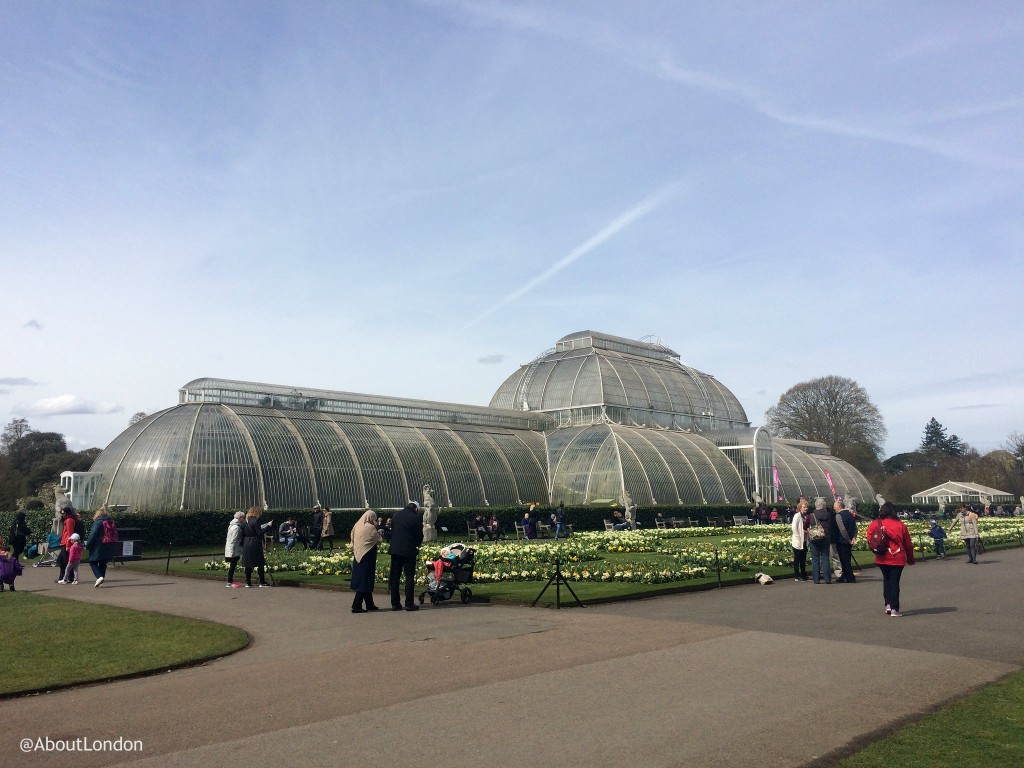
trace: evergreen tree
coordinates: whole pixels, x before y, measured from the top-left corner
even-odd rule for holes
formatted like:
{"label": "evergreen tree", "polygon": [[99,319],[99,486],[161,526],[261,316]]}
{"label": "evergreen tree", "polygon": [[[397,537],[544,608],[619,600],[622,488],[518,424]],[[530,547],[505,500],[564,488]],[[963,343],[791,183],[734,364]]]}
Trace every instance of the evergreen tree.
{"label": "evergreen tree", "polygon": [[923,452],[945,452],[944,449],[947,443],[946,428],[941,425],[933,416],[926,426],[919,450]]}

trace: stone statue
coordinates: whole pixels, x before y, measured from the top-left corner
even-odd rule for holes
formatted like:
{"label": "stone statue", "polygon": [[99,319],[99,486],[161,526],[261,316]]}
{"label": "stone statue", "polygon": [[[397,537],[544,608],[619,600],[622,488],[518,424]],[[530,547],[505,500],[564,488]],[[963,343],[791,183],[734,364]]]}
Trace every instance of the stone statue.
{"label": "stone statue", "polygon": [[946,502],[944,498],[940,498],[938,503],[939,513],[939,518],[941,519],[945,518]]}
{"label": "stone statue", "polygon": [[429,484],[424,484],[422,491],[423,525],[423,540],[425,543],[437,540],[437,533],[435,524],[438,516],[438,509],[432,497],[432,490]]}
{"label": "stone statue", "polygon": [[636,530],[636,523],[637,507],[631,498],[627,497],[625,504],[625,517],[630,530]]}
{"label": "stone statue", "polygon": [[73,504],[69,494],[60,486],[58,485],[53,488],[55,499],[55,503],[54,507],[55,511],[51,527],[51,533],[60,533],[62,526],[61,512],[65,509],[73,509]]}

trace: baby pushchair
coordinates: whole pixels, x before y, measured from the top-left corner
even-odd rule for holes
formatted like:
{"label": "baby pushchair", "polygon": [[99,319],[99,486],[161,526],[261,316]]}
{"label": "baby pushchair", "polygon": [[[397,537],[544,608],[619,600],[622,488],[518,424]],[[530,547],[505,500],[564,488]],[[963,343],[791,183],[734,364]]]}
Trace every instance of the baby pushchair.
{"label": "baby pushchair", "polygon": [[[59,534],[55,533],[50,533],[47,538],[45,554],[37,561],[33,563],[33,567],[56,567],[58,563],[58,556],[61,546],[61,538]],[[42,548],[41,545],[33,545],[37,546],[37,550]]]}
{"label": "baby pushchair", "polygon": [[471,587],[465,586],[472,581],[475,557],[475,550],[460,544],[454,544],[441,550],[441,557],[426,561],[427,577],[427,589],[419,595],[419,602],[423,605],[426,595],[430,596],[431,604],[436,605],[452,598],[456,592],[460,595],[461,603],[468,603],[472,597]]}

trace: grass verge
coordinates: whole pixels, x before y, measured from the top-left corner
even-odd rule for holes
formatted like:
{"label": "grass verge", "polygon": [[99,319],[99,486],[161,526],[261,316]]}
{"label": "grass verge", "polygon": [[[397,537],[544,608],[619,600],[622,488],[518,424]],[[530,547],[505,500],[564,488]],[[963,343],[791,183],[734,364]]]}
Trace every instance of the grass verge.
{"label": "grass verge", "polygon": [[990,768],[997,766],[1024,766],[1024,673],[1018,673],[972,694],[838,762],[836,768],[876,768],[880,766],[899,766],[903,768]]}
{"label": "grass verge", "polygon": [[127,677],[189,665],[237,651],[249,644],[249,635],[241,629],[203,621],[19,592],[9,595],[5,592],[0,603],[0,626],[4,627],[3,651],[6,658],[15,660],[0,677],[0,698],[116,678]]}

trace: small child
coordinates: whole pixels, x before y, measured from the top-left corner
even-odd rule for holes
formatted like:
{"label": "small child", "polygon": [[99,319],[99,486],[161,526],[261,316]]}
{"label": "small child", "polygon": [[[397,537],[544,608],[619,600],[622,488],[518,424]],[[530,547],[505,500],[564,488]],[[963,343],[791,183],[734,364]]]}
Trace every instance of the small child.
{"label": "small child", "polygon": [[928,533],[934,540],[934,544],[936,555],[938,559],[945,559],[946,557],[944,540],[947,535],[944,529],[938,524],[936,520],[930,520],[931,527]]}
{"label": "small child", "polygon": [[16,577],[22,574],[23,568],[19,560],[11,556],[11,548],[7,545],[0,545],[0,592],[2,592],[6,584],[12,592],[16,591],[14,583]]}
{"label": "small child", "polygon": [[65,573],[62,578],[57,582],[60,584],[78,584],[78,567],[80,563],[83,551],[80,535],[77,533],[73,533],[70,538],[70,544],[68,552],[68,562]]}

